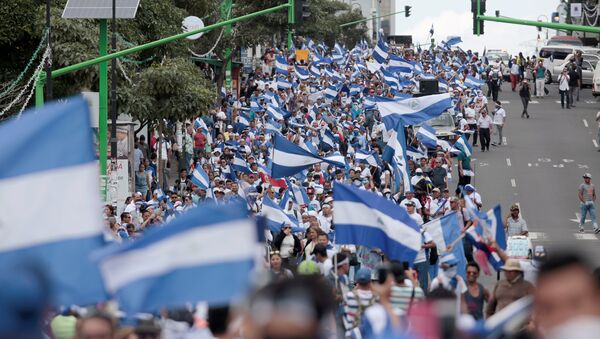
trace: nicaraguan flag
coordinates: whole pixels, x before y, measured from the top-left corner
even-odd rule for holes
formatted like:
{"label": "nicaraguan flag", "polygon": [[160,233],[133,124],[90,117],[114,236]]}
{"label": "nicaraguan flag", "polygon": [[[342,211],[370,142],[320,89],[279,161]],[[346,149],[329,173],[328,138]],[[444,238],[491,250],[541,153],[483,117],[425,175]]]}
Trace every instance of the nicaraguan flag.
{"label": "nicaraguan flag", "polygon": [[277,89],[280,90],[286,90],[292,88],[292,83],[288,81],[287,80],[286,78],[282,77],[278,77],[277,80]]}
{"label": "nicaraguan flag", "polygon": [[345,159],[345,157],[338,152],[334,152],[334,154],[326,156],[324,159],[324,161],[336,167],[345,169],[347,166]]}
{"label": "nicaraguan flag", "polygon": [[323,93],[325,98],[331,100],[335,99],[337,97],[340,87],[335,85],[336,84],[330,84],[324,91]]}
{"label": "nicaraguan flag", "polygon": [[485,81],[481,79],[478,79],[470,75],[468,75],[464,81],[464,86],[471,88],[479,88],[485,84]]}
{"label": "nicaraguan flag", "polygon": [[378,39],[377,44],[374,49],[372,55],[375,60],[380,64],[384,64],[388,57],[388,54],[389,48],[386,42],[384,41],[383,34],[379,33],[378,34]]}
{"label": "nicaraguan flag", "polygon": [[248,174],[252,172],[251,171],[246,161],[240,153],[240,152],[236,151],[231,165],[233,169],[233,170]]}
{"label": "nicaraguan flag", "polygon": [[446,44],[447,46],[451,46],[460,43],[462,43],[461,37],[459,36],[448,36],[447,39]]}
{"label": "nicaraguan flag", "polygon": [[316,163],[323,161],[323,159],[307,150],[287,140],[283,135],[275,134],[273,138],[274,149],[273,150],[271,176],[274,178],[282,178],[287,176],[291,176]]}
{"label": "nicaraguan flag", "polygon": [[406,153],[408,157],[414,161],[417,161],[422,158],[427,158],[426,154],[419,149],[416,148],[411,146],[407,146],[407,150]]}
{"label": "nicaraguan flag", "polygon": [[408,167],[408,161],[405,132],[404,131],[404,124],[401,120],[392,132],[389,140],[384,149],[383,156],[382,155],[383,160],[393,165],[398,167],[399,171],[402,175],[402,180],[405,193],[412,190],[411,180],[410,179],[410,171]]}
{"label": "nicaraguan flag", "polygon": [[376,97],[377,107],[387,129],[391,129],[395,127],[399,120],[402,119],[406,125],[415,125],[441,115],[446,109],[453,107],[449,93],[442,94],[430,95],[398,101],[390,98],[380,97]]}
{"label": "nicaraguan flag", "polygon": [[296,65],[295,68],[295,72],[299,79],[302,80],[308,80],[310,76],[309,72],[308,70],[303,68]]}
{"label": "nicaraguan flag", "polygon": [[383,75],[385,83],[389,86],[393,88],[398,89],[400,88],[400,85],[398,77],[394,74],[382,68],[381,71]]}
{"label": "nicaraguan flag", "polygon": [[202,166],[197,165],[192,173],[191,179],[192,183],[202,189],[208,189],[210,186],[210,182],[208,174],[205,171],[202,167]]}
{"label": "nicaraguan flag", "polygon": [[359,95],[361,92],[362,86],[358,84],[351,84],[350,89],[350,94],[348,95],[352,96]]}
{"label": "nicaraguan flag", "polygon": [[375,153],[369,152],[363,150],[359,150],[355,153],[355,157],[356,161],[368,164],[368,165],[377,167],[378,165],[377,159]]}
{"label": "nicaraguan flag", "polygon": [[298,220],[293,216],[285,213],[281,207],[273,201],[267,196],[264,196],[263,199],[261,211],[261,215],[265,217],[267,225],[272,232],[277,233],[281,230],[281,227],[285,224],[289,224],[292,228],[293,232],[303,231],[299,227]]}
{"label": "nicaraguan flag", "polygon": [[530,317],[534,301],[533,296],[527,296],[513,302],[495,314],[485,320],[483,328],[485,329],[479,338],[495,338],[510,337],[522,330],[523,326]]}
{"label": "nicaraguan flag", "polygon": [[286,58],[283,56],[278,55],[275,57],[275,61],[276,73],[279,74],[288,75],[288,66]]}
{"label": "nicaraguan flag", "polygon": [[[163,227],[151,230],[136,241],[105,249],[98,254],[98,261],[107,290],[116,297],[122,310],[130,314],[141,312],[155,312],[164,307],[176,307],[201,301],[226,304],[236,298],[244,296],[250,285],[250,274],[253,267],[258,232],[255,222],[248,218],[246,207],[240,203],[233,203],[226,206],[204,205],[200,208],[191,209]],[[223,239],[227,239],[227,246],[223,246]]]}
{"label": "nicaraguan flag", "polygon": [[312,63],[310,66],[308,72],[309,70],[310,75],[315,76],[313,77],[319,78],[320,76],[320,70],[318,66],[316,64]]}
{"label": "nicaraguan flag", "polygon": [[414,66],[406,60],[396,55],[390,53],[389,58],[388,67],[389,71],[396,73],[398,72],[402,73],[406,73],[409,74],[413,72]]}
{"label": "nicaraguan flag", "polygon": [[[459,263],[457,266],[459,275],[466,279],[466,267],[467,261],[464,253],[464,249],[461,236],[461,230],[458,225],[458,221],[456,212],[454,212],[437,219],[433,220],[422,226],[422,228],[430,234],[440,253],[452,253],[458,259]],[[448,252],[448,246],[451,246],[450,250]]]}
{"label": "nicaraguan flag", "polygon": [[0,124],[0,204],[1,208],[0,219],[0,274],[8,278],[16,271],[24,269],[33,276],[38,271],[48,290],[52,305],[90,305],[106,299],[102,281],[97,265],[90,260],[89,254],[104,245],[103,231],[106,227],[100,216],[101,206],[98,183],[98,164],[93,149],[93,139],[87,102],[81,97],[74,97],[63,103],[52,103],[37,111],[29,110],[19,119],[7,119]]}
{"label": "nicaraguan flag", "polygon": [[273,106],[274,105],[269,105],[267,108],[267,113],[270,117],[276,121],[285,120],[285,116],[286,114],[281,108]]}
{"label": "nicaraguan flag", "polygon": [[304,187],[293,184],[290,180],[286,178],[286,182],[288,187],[292,192],[292,197],[296,204],[301,205],[307,205],[311,202],[308,196]]}
{"label": "nicaraguan flag", "polygon": [[351,244],[379,248],[388,256],[395,260],[406,261],[412,264],[421,246],[422,238],[419,227],[404,209],[400,208],[394,203],[373,193],[335,182],[333,187],[335,205],[333,216],[337,244]]}
{"label": "nicaraguan flag", "polygon": [[447,92],[448,90],[448,85],[447,81],[441,78],[440,78],[438,82],[438,86],[440,90],[440,91],[444,91]]}
{"label": "nicaraguan flag", "polygon": [[438,141],[435,130],[432,127],[425,123],[423,123],[416,133],[416,136],[419,141],[428,148],[431,149],[435,149],[438,145],[437,141]]}
{"label": "nicaraguan flag", "polygon": [[225,87],[223,85],[220,90],[220,95],[223,99],[224,98],[227,96]]}
{"label": "nicaraguan flag", "polygon": [[328,151],[334,148],[336,144],[336,139],[331,130],[327,129],[323,129],[321,132],[321,138],[320,145],[323,150],[327,152]]}
{"label": "nicaraguan flag", "polygon": [[461,152],[467,157],[471,157],[473,153],[472,147],[467,140],[464,134],[462,134],[457,140],[454,145],[454,149],[455,148]]}
{"label": "nicaraguan flag", "polygon": [[266,122],[265,126],[265,130],[270,133],[281,133],[281,131],[282,125],[272,119],[270,119]]}

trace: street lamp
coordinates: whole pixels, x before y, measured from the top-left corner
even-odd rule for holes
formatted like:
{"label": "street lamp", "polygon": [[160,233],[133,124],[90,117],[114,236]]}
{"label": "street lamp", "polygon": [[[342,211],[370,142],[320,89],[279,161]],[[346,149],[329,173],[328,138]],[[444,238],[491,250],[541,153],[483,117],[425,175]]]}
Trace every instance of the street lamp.
{"label": "street lamp", "polygon": [[[543,14],[538,16],[537,21],[541,22],[543,21],[539,18],[544,18],[546,23],[550,22],[549,18],[545,15]],[[549,38],[548,35],[548,28],[546,28],[546,42],[547,42]]]}

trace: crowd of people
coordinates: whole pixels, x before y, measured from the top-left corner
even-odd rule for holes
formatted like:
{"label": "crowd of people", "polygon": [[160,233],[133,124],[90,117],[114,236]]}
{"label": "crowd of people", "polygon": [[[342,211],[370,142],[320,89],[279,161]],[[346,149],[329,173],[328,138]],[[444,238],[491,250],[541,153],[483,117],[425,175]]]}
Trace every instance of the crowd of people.
{"label": "crowd of people", "polygon": [[[303,47],[311,51],[309,60],[295,60],[293,51],[270,49],[261,65],[245,78],[238,91],[225,93],[216,107],[185,123],[169,125],[171,133],[137,137],[134,153],[135,193],[115,206],[106,204],[107,241],[134,241],[148,230],[162,226],[186,211],[209,203],[222,205],[235,201],[245,202],[251,214],[267,217],[262,208],[267,200],[275,203],[292,221],[265,230],[266,246],[261,264],[269,279],[258,287],[243,307],[218,307],[169,310],[140,321],[137,327],[117,326],[114,314],[69,309],[48,322],[55,338],[150,338],[235,337],[258,338],[384,338],[410,335],[415,338],[485,337],[488,331],[476,321],[488,319],[523,297],[536,295],[535,317],[517,329],[520,335],[548,334],[577,315],[600,315],[600,284],[586,263],[577,256],[561,256],[549,261],[544,247],[535,248],[532,260],[514,260],[490,237],[485,245],[502,259],[504,276],[491,290],[479,283],[480,273],[493,270],[487,259],[466,238],[455,246],[464,246],[465,262],[437,247],[430,234],[422,228],[422,247],[413,263],[391,258],[377,248],[335,243],[333,182],[343,183],[375,193],[402,207],[419,226],[456,212],[462,234],[476,222],[467,204],[483,211],[485,199],[471,182],[474,173],[470,155],[453,147],[456,140],[466,140],[486,153],[493,146],[502,146],[506,113],[497,95],[503,78],[498,66],[489,67],[477,53],[444,44],[428,50],[386,45],[387,52],[406,62],[410,74],[398,72],[392,83],[382,75],[392,62],[378,60],[375,50],[360,42],[350,51],[338,45],[332,48],[306,40]],[[455,122],[454,135],[429,148],[418,135],[419,125],[405,126],[407,158],[405,168],[381,160],[391,133],[377,107],[377,97],[403,100],[421,92],[419,79],[438,79],[441,92],[448,92],[453,103],[437,112],[450,114]],[[336,154],[344,159],[345,168],[320,162],[291,177],[271,178],[274,133],[322,158]],[[506,236],[528,235],[528,227],[516,204],[504,220]],[[510,66],[519,65],[519,77],[511,77],[513,91],[527,64],[521,56]],[[489,102],[480,85],[472,85],[470,78],[488,82],[493,102]],[[525,79],[519,93],[529,101],[532,94]],[[581,302],[567,310],[565,292]],[[575,279],[561,283],[566,271]],[[399,178],[401,170],[407,171],[409,181]],[[174,181],[169,174],[175,167],[178,171]],[[529,118],[525,99],[523,116]],[[543,95],[543,86],[532,93]],[[283,70],[277,58],[285,60]],[[326,91],[333,86],[335,94]]]}

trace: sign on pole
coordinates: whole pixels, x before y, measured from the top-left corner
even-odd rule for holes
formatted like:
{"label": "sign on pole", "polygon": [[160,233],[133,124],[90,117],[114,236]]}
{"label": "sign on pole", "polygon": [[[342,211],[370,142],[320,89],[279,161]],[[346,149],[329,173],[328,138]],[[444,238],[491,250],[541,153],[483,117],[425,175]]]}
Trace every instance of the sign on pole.
{"label": "sign on pole", "polygon": [[573,17],[580,18],[582,15],[582,4],[580,3],[571,3],[570,6],[570,11],[571,17]]}

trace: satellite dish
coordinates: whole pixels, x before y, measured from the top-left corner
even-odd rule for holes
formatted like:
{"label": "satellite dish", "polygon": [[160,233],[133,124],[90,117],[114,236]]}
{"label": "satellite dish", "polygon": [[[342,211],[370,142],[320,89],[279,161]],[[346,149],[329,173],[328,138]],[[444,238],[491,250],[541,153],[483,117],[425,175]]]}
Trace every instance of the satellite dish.
{"label": "satellite dish", "polygon": [[[204,23],[203,23],[202,19],[199,18],[195,16],[189,16],[184,19],[182,23],[182,30],[185,32],[190,32],[204,27]],[[196,40],[200,38],[203,34],[204,33],[199,33],[186,37],[186,39],[192,40]]]}

